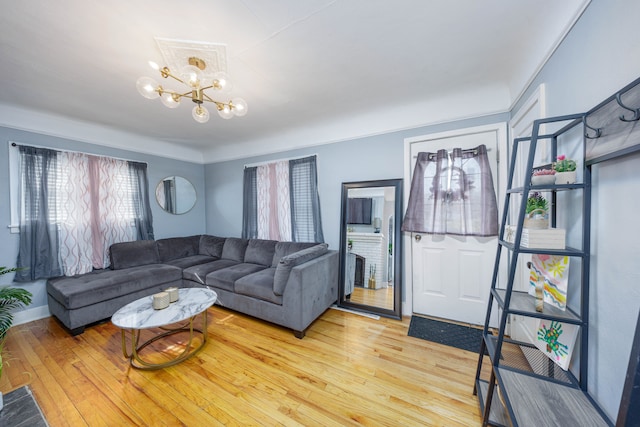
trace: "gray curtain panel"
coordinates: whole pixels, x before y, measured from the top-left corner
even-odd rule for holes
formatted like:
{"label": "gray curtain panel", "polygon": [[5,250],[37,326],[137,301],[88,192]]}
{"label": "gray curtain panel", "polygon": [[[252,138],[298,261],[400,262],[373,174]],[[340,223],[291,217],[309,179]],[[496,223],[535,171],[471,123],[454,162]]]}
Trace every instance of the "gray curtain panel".
{"label": "gray curtain panel", "polygon": [[257,203],[257,167],[248,167],[244,169],[243,188],[243,219],[242,238],[247,239],[254,239],[258,237]]}
{"label": "gray curtain panel", "polygon": [[63,275],[59,259],[58,233],[54,218],[49,217],[53,212],[48,208],[55,205],[58,197],[55,182],[57,163],[57,151],[25,146],[18,146],[21,156],[21,173],[23,181],[20,187],[20,234],[17,267],[21,269],[15,273],[14,282],[26,282]]}
{"label": "gray curtain panel", "polygon": [[419,153],[413,175],[407,210],[401,230],[429,234],[443,234],[485,236],[494,236],[498,234],[498,216],[495,190],[485,145],[481,145],[471,150],[454,149],[450,154],[445,150],[440,150],[436,153]]}
{"label": "gray curtain panel", "polygon": [[324,239],[321,218],[320,203],[317,184],[317,174],[316,155],[304,158],[291,160],[289,161],[290,173],[289,171],[291,205],[292,235],[293,241],[302,242],[312,242],[323,243]]}
{"label": "gray curtain panel", "polygon": [[137,236],[137,240],[154,240],[153,218],[149,198],[149,185],[147,173],[147,163],[133,162],[129,161],[128,164],[130,173],[132,177],[134,185],[134,191],[132,195],[134,203],[136,218],[135,217]]}

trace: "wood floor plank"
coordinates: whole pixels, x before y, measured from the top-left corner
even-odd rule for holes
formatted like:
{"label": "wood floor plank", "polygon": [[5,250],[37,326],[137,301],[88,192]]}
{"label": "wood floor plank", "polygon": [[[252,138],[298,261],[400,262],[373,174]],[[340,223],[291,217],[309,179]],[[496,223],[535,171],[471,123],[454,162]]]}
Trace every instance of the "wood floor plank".
{"label": "wood floor plank", "polygon": [[[11,328],[5,349],[11,356],[0,381],[0,390],[4,393],[26,384],[30,386],[51,426],[173,425],[304,426],[378,426],[417,425],[472,426],[481,424],[477,398],[472,394],[477,354],[406,336],[410,320],[374,319],[339,310],[327,310],[309,329],[304,340],[296,339],[290,330],[216,306],[209,309],[208,343],[198,354],[180,364],[157,371],[142,371],[131,368],[122,353],[120,331],[108,321],[88,328],[79,336],[71,337],[55,319],[48,318]],[[148,356],[154,358],[162,349],[161,342],[147,348]],[[185,341],[177,336],[166,342],[176,347]]]}

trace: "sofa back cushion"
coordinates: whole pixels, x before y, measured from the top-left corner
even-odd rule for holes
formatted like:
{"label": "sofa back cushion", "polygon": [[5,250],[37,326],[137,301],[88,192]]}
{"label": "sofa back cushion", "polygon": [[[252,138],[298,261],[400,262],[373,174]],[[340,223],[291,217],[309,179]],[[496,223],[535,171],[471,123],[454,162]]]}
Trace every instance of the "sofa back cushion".
{"label": "sofa back cushion", "polygon": [[307,248],[312,247],[319,244],[315,242],[278,242],[275,247],[275,252],[272,260],[271,267],[277,267],[280,261],[283,257]]}
{"label": "sofa back cushion", "polygon": [[200,239],[199,248],[199,255],[206,255],[217,258],[221,258],[224,244],[226,239],[221,237],[214,236],[208,235],[202,235]]}
{"label": "sofa back cushion", "polygon": [[110,268],[116,270],[145,265],[160,263],[157,242],[153,240],[140,240],[138,241],[116,243],[110,246],[109,252],[111,263]]}
{"label": "sofa back cushion", "polygon": [[273,258],[275,253],[275,247],[278,242],[273,240],[251,239],[250,238],[245,254],[244,262],[262,265],[267,267],[271,267]]}
{"label": "sofa back cushion", "polygon": [[169,238],[157,240],[159,254],[161,262],[165,262],[198,254],[199,249],[200,235],[194,235],[196,236]]}
{"label": "sofa back cushion", "polygon": [[233,260],[239,262],[244,262],[245,253],[248,245],[248,239],[234,238],[227,238],[223,246],[222,254],[221,258],[224,259]]}
{"label": "sofa back cushion", "polygon": [[279,261],[274,275],[273,292],[277,295],[283,295],[291,270],[296,266],[304,263],[325,254],[328,250],[328,246],[325,242],[321,244],[318,244],[285,256]]}

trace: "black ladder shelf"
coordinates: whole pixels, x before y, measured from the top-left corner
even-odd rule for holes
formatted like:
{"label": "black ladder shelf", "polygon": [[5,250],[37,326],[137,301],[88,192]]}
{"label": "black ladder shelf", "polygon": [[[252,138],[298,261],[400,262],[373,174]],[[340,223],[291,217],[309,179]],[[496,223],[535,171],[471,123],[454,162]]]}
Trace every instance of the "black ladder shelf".
{"label": "black ladder shelf", "polygon": [[[479,356],[474,391],[478,396],[484,426],[612,426],[611,422],[587,393],[590,225],[591,183],[591,166],[581,162],[582,182],[571,184],[532,185],[531,180],[538,143],[542,139],[550,141],[550,156],[557,158],[558,138],[583,128],[586,113],[535,120],[531,137],[514,139],[511,155],[508,182],[492,279],[491,290],[483,332],[483,339]],[[580,260],[580,301],[578,311],[569,307],[564,311],[546,304],[542,313],[535,310],[535,299],[526,292],[513,290],[520,254],[567,255]],[[582,191],[582,244],[579,248],[553,249],[534,249],[521,247],[522,230],[526,213],[526,201],[530,191],[548,192],[551,196],[550,213],[551,228],[556,226],[556,206],[558,194],[568,191]],[[574,351],[580,353],[580,369],[577,377],[570,371],[564,371],[533,345],[504,336],[508,318],[511,314],[577,325],[580,329],[579,344]],[[530,146],[522,186],[514,187],[514,177],[519,147],[526,143]],[[517,224],[513,239],[504,239],[513,194],[521,194],[521,202],[517,209]],[[493,334],[489,325],[494,302],[500,311],[498,332]],[[507,284],[498,285],[501,262],[505,263],[507,258]],[[561,127],[557,132],[541,135],[540,130],[544,125]],[[584,138],[580,137],[582,153],[584,159]],[[485,357],[489,358],[490,368],[483,362]],[[502,257],[503,249],[507,251],[507,257]]]}

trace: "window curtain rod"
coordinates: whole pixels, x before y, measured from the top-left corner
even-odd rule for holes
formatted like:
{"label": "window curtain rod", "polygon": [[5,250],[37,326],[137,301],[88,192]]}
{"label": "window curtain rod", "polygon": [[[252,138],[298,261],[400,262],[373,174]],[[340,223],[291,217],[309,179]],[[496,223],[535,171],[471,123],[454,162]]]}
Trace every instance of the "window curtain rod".
{"label": "window curtain rod", "polygon": [[103,155],[74,150],[70,150],[64,149],[54,148],[46,146],[30,144],[19,144],[13,141],[10,143],[11,147],[16,147],[16,148],[20,146],[46,149],[56,151],[72,153],[83,154],[91,156],[107,158],[129,162],[139,163],[146,164],[148,167],[148,162],[117,157],[108,155]]}
{"label": "window curtain rod", "polygon": [[[477,146],[476,148],[468,149],[462,149],[461,152],[464,153],[472,153],[477,155],[478,151]],[[434,159],[432,158],[438,154],[436,153],[430,153],[429,160]],[[451,151],[447,151],[447,156],[451,156],[453,152],[453,150],[449,150]],[[487,153],[493,150],[490,148],[486,148]],[[416,159],[418,155],[414,155],[413,158]]]}

